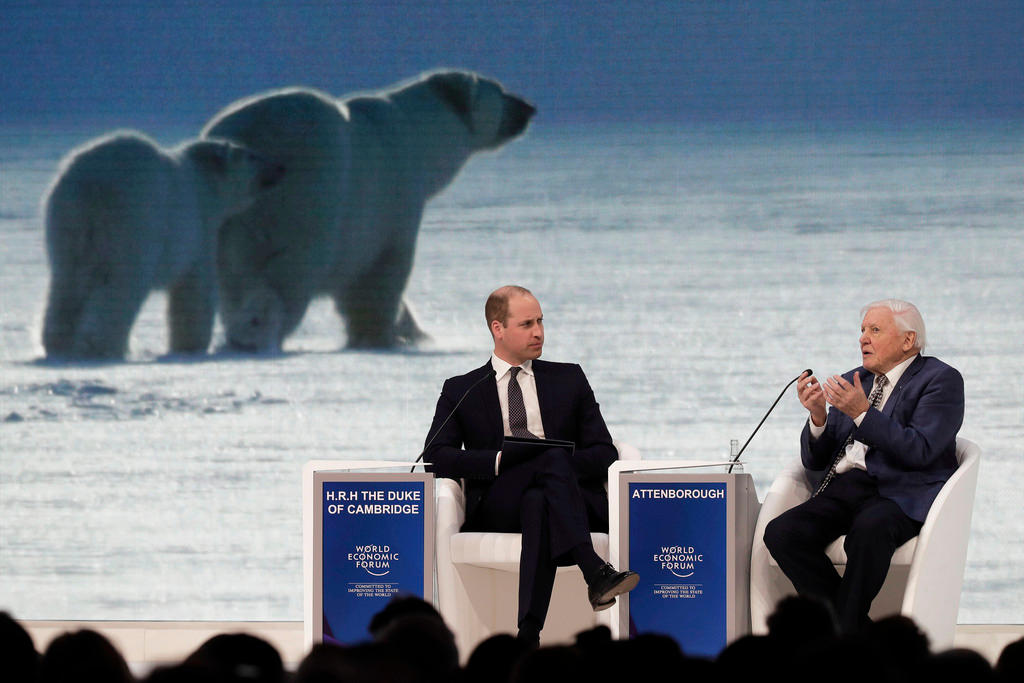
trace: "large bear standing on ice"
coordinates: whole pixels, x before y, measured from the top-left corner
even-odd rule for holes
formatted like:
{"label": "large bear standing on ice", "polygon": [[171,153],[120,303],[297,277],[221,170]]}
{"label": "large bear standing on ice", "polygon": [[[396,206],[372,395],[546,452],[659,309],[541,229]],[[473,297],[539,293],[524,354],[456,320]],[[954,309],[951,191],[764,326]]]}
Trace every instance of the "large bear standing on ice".
{"label": "large bear standing on ice", "polygon": [[230,139],[283,162],[290,170],[285,180],[246,211],[229,219],[221,231],[219,256],[220,310],[229,344],[239,348],[276,350],[300,322],[311,299],[320,292],[331,296],[346,324],[349,347],[384,347],[414,342],[423,336],[402,296],[411,270],[418,230],[426,202],[449,184],[473,152],[498,147],[522,133],[536,109],[522,99],[506,92],[499,83],[463,71],[436,72],[383,93],[340,100],[310,89],[286,89],[233,104],[209,123],[202,135]]}
{"label": "large bear standing on ice", "polygon": [[43,332],[43,344],[48,358],[120,358],[126,354],[131,327],[149,292],[155,288],[169,288],[168,309],[171,351],[198,352],[207,350],[216,309],[216,231],[228,216],[248,206],[256,196],[280,180],[284,168],[228,141],[194,141],[170,151],[161,150],[152,140],[131,131],[100,138],[69,154],[44,202],[46,239],[51,275]]}

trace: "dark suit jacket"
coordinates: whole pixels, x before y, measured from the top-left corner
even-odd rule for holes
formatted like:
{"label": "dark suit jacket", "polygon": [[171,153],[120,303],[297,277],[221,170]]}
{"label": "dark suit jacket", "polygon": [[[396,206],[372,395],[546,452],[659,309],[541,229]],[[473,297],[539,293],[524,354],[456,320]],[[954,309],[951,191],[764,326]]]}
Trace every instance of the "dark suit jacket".
{"label": "dark suit jacket", "polygon": [[[877,481],[880,494],[896,502],[909,517],[923,522],[934,498],[958,465],[955,453],[957,433],[962,423],[965,408],[963,379],[957,370],[933,357],[919,355],[904,372],[881,411],[870,407],[858,429],[852,419],[837,409],[829,407],[825,431],[817,440],[811,441],[809,425],[805,424],[801,437],[801,458],[812,479],[820,480],[852,431],[855,439],[867,445],[865,461],[868,471]],[[854,372],[860,373],[865,392],[870,393],[874,375],[861,367],[842,376],[852,382]]]}
{"label": "dark suit jacket", "polygon": [[[480,380],[493,371],[489,360],[483,367],[445,381],[436,408],[427,442],[434,437],[423,458],[438,476],[466,479],[467,521],[471,521],[476,507],[495,477],[494,469],[495,457],[503,442],[503,422],[496,384],[492,378]],[[617,453],[590,386],[579,365],[538,360],[532,362],[540,410],[546,438],[572,441],[576,444],[572,461],[584,493],[599,493],[603,496],[608,467],[617,459]],[[440,426],[466,391],[478,382],[445,426]]]}

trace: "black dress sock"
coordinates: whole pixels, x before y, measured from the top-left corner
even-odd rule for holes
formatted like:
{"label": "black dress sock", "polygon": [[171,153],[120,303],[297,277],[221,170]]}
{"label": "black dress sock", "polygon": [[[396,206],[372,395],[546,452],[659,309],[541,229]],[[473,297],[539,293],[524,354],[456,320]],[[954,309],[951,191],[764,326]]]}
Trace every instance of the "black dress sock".
{"label": "black dress sock", "polygon": [[573,562],[579,566],[583,574],[585,580],[589,585],[593,577],[597,570],[604,566],[605,562],[594,550],[592,544],[581,544],[574,547],[570,552]]}

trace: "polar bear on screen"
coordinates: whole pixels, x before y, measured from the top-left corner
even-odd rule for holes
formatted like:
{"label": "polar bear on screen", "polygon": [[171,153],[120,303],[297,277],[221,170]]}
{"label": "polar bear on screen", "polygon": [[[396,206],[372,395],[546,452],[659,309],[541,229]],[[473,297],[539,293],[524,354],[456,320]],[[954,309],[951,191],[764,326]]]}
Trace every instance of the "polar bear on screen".
{"label": "polar bear on screen", "polygon": [[44,201],[46,242],[51,274],[42,338],[48,358],[122,358],[127,351],[130,330],[146,297],[154,288],[167,288],[171,351],[200,352],[207,349],[216,309],[216,230],[229,215],[244,208],[283,177],[283,167],[229,141],[197,140],[166,151],[140,133],[124,130],[88,143],[66,157]]}
{"label": "polar bear on screen", "polygon": [[349,347],[386,347],[412,343],[424,337],[402,296],[412,267],[417,234],[426,202],[448,185],[473,153],[501,146],[522,133],[536,109],[494,81],[464,71],[442,71],[378,93],[340,100],[319,91],[299,88],[270,92],[231,105],[208,124],[202,135],[233,140],[284,163],[290,171],[280,185],[224,224],[219,251],[220,312],[230,346],[257,350],[276,349],[299,324],[312,298],[320,293],[330,295],[345,322]]}

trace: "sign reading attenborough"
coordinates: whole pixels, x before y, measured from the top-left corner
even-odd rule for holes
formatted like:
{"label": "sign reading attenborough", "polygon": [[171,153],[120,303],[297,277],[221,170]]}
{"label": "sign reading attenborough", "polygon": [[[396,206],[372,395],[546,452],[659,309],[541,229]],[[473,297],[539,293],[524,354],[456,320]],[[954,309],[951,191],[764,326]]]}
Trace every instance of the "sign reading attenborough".
{"label": "sign reading attenborough", "polygon": [[629,568],[640,573],[641,583],[629,596],[630,627],[633,633],[653,632],[673,635],[688,655],[716,656],[727,641],[727,521],[727,485],[723,482],[705,483],[683,482],[631,482],[628,487],[629,523]]}
{"label": "sign reading attenborough", "polygon": [[325,481],[322,485],[323,555],[323,639],[327,642],[352,643],[368,639],[367,627],[371,618],[396,594],[424,595],[424,499],[426,487],[424,481]]}

